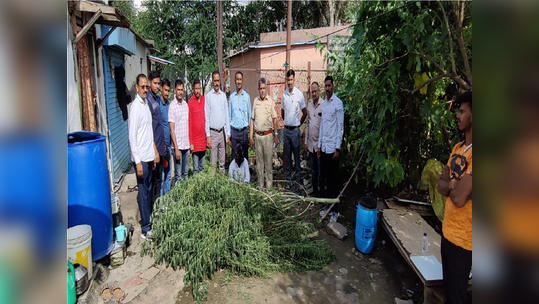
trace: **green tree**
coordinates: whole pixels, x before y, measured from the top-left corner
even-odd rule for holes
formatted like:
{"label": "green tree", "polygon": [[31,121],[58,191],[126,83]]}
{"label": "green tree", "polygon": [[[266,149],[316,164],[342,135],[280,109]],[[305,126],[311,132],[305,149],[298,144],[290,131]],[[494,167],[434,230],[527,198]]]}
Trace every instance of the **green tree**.
{"label": "green tree", "polygon": [[[208,1],[144,1],[142,5],[143,9],[138,13],[135,28],[143,37],[154,40],[159,56],[175,62],[175,65],[159,66],[164,77],[168,77],[173,80],[186,77],[190,83],[196,78],[200,78],[204,89],[210,78],[211,72],[217,68],[216,39],[216,3]],[[190,87],[185,86],[189,94]]]}
{"label": "green tree", "polygon": [[135,18],[135,10],[132,2],[130,1],[110,1],[111,5],[115,7],[131,22],[133,22]]}
{"label": "green tree", "polygon": [[363,154],[364,172],[368,182],[396,187],[403,179],[415,186],[423,163],[430,158],[436,158],[445,163],[453,145],[459,137],[450,108],[450,102],[458,93],[472,88],[472,33],[471,2],[362,2],[352,34],[346,46],[346,56],[329,53],[330,60],[335,68],[333,72],[339,96],[343,99],[348,122],[345,135],[344,146],[357,162]]}

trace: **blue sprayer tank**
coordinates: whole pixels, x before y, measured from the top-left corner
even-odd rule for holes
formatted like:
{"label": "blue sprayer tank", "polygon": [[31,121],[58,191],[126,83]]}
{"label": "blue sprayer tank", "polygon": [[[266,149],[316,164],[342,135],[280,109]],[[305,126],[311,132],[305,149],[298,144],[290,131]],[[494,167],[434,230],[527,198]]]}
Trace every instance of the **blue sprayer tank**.
{"label": "blue sprayer tank", "polygon": [[355,241],[357,249],[364,254],[368,254],[372,251],[376,237],[377,217],[378,212],[376,199],[370,196],[363,196],[359,201],[357,208],[356,224],[355,237]]}
{"label": "blue sprayer tank", "polygon": [[113,247],[113,239],[111,205],[110,182],[107,161],[107,150],[104,136],[98,133],[82,131],[68,134],[68,154],[67,158],[68,164],[67,169],[68,191],[68,228],[79,225],[86,224],[91,225],[92,233],[91,247],[93,261],[97,261],[110,253]]}

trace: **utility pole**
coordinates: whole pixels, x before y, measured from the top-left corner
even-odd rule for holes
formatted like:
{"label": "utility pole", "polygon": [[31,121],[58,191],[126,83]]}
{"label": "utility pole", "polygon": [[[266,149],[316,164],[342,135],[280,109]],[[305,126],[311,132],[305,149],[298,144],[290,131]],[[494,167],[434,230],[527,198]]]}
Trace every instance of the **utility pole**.
{"label": "utility pole", "polygon": [[223,33],[223,14],[222,1],[217,0],[217,39],[218,63],[218,67],[220,78],[220,88],[223,88]]}
{"label": "utility pole", "polygon": [[286,63],[285,71],[288,72],[290,68],[290,60],[291,40],[291,33],[292,13],[292,0],[288,0],[287,23],[287,27],[286,56]]}

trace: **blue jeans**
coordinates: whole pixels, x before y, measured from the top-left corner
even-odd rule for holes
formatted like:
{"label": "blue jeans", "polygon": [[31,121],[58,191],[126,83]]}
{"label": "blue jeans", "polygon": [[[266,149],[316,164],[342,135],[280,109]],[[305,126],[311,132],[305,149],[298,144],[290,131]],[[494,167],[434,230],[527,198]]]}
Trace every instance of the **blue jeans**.
{"label": "blue jeans", "polygon": [[[143,169],[143,177],[141,178],[136,175],[138,189],[138,195],[137,197],[139,209],[141,217],[141,229],[144,234],[151,230],[151,225],[150,218],[152,211],[152,173],[151,166],[153,166],[153,162],[141,162]],[[136,173],[136,165],[137,164],[133,163],[135,170],[135,175]]]}
{"label": "blue jeans", "polygon": [[299,188],[300,184],[300,171],[301,173],[300,164],[300,132],[299,127],[292,130],[285,128],[284,131],[284,150],[286,166],[286,177],[287,185],[291,185],[292,158],[292,153],[294,154],[295,166],[295,179]]}
{"label": "blue jeans", "polygon": [[168,166],[167,168],[163,167],[163,176],[162,180],[163,184],[161,190],[161,195],[167,194],[170,190],[171,186],[171,171],[173,154],[174,150],[170,147],[166,147],[168,148],[171,156],[171,158],[168,162]]}
{"label": "blue jeans", "polygon": [[172,154],[171,154],[174,160],[174,172],[175,170],[174,179],[174,184],[183,179],[183,180],[187,179],[188,173],[189,157],[190,151],[189,149],[183,150],[179,150],[180,154],[180,159],[178,160],[176,159],[175,150],[176,149],[174,149]]}
{"label": "blue jeans", "polygon": [[204,170],[204,166],[205,160],[206,151],[204,150],[205,151],[194,152],[193,155],[193,175],[195,175],[200,172]]}
{"label": "blue jeans", "polygon": [[320,160],[317,156],[317,152],[309,152],[311,168],[312,179],[313,191],[313,196],[316,197],[323,197],[325,185],[323,179],[319,179],[320,175]]}

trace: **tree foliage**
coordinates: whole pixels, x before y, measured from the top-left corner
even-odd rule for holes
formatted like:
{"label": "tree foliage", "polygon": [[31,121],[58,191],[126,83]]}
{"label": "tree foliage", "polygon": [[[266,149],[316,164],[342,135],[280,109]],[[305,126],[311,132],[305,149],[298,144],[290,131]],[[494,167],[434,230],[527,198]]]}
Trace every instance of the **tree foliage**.
{"label": "tree foliage", "polygon": [[426,159],[435,158],[445,162],[449,155],[451,147],[459,136],[448,103],[460,92],[471,89],[472,85],[471,68],[472,64],[472,33],[471,2],[367,2],[362,2],[352,34],[346,46],[346,56],[329,53],[330,60],[333,64],[337,93],[345,102],[345,110],[349,120],[343,145],[356,161],[364,154],[364,174],[369,182],[395,187],[406,178],[414,187],[419,179],[420,170]]}
{"label": "tree foliage", "polygon": [[135,10],[131,2],[132,1],[111,1],[110,4],[115,7],[132,23],[135,17]]}
{"label": "tree foliage", "polygon": [[[190,82],[197,78],[201,78],[203,89],[209,81],[213,70],[217,69],[216,20],[216,1],[142,1],[142,8],[132,19],[134,29],[144,38],[154,40],[160,57],[173,61],[176,65],[158,66],[163,76],[173,80],[187,78]],[[288,1],[253,1],[241,6],[237,1],[223,1],[223,49],[226,57],[229,51],[243,49],[249,42],[258,42],[260,33],[280,30],[286,30],[287,6]],[[330,19],[327,13],[329,1],[293,1],[293,29],[327,26]],[[358,5],[356,1],[351,3],[336,1],[332,1],[337,9],[333,18],[341,23],[353,18],[348,9]],[[113,5],[117,6],[125,14],[131,14],[132,8],[129,2],[121,1],[114,1]]]}
{"label": "tree foliage", "polygon": [[208,81],[212,71],[217,68],[216,26],[215,22],[216,16],[216,3],[207,1],[145,1],[141,4],[144,9],[138,12],[135,24],[135,30],[140,33],[143,37],[154,40],[159,56],[175,62],[175,65],[159,66],[163,76],[173,80],[178,78],[182,79],[186,76],[191,81],[195,78],[201,78],[203,88]]}

